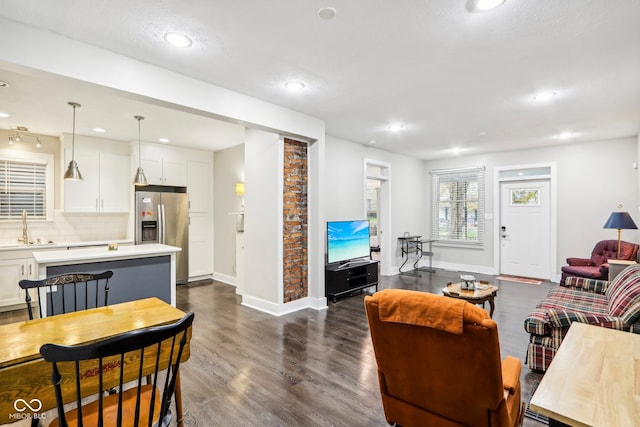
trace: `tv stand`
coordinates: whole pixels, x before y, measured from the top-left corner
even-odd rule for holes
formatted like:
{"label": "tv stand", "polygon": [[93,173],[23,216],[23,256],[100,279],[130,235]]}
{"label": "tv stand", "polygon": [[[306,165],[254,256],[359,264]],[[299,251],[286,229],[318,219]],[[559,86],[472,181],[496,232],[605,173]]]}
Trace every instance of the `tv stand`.
{"label": "tv stand", "polygon": [[360,265],[367,264],[371,261],[367,260],[352,260],[354,261],[349,261],[341,264],[335,269],[337,270],[341,270],[348,267],[354,267]]}
{"label": "tv stand", "polygon": [[357,290],[361,291],[369,287],[375,286],[377,292],[378,280],[378,261],[364,260],[335,265],[327,265],[325,268],[325,296],[332,299],[335,304],[340,297],[352,295]]}

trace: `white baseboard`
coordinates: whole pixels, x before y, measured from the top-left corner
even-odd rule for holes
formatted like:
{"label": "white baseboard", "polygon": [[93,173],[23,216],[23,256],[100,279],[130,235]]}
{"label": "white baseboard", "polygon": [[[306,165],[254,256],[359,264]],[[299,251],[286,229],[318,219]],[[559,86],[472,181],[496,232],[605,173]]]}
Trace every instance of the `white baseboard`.
{"label": "white baseboard", "polygon": [[258,298],[246,295],[242,295],[242,305],[276,316],[280,316],[308,308],[314,309],[316,310],[327,309],[327,303],[326,298],[303,298],[283,304],[278,304]]}
{"label": "white baseboard", "polygon": [[236,286],[236,277],[220,273],[218,273],[214,272],[213,277],[213,279],[221,282]]}
{"label": "white baseboard", "polygon": [[188,282],[201,281],[199,280],[213,279],[213,275],[211,274],[205,274],[207,275],[203,275],[193,276],[188,278]]}

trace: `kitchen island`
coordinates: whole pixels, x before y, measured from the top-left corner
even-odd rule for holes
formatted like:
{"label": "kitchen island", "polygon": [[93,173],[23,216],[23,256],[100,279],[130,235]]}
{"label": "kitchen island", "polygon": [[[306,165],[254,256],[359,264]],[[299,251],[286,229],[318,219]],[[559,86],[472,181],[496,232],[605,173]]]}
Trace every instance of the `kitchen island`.
{"label": "kitchen island", "polygon": [[112,270],[114,274],[109,283],[109,304],[113,304],[152,297],[157,297],[174,306],[176,305],[176,254],[182,248],[160,244],[133,245],[120,246],[115,250],[109,250],[107,246],[61,250],[36,251],[32,253],[36,263],[37,278],[41,279],[55,275],[74,272],[97,272]]}

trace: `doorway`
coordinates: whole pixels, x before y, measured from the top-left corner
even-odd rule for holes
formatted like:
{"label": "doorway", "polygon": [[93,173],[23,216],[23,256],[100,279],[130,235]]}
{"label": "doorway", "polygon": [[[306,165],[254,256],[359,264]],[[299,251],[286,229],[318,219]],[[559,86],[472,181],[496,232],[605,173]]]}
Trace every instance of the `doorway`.
{"label": "doorway", "polygon": [[381,180],[375,179],[367,179],[367,193],[366,197],[367,209],[367,218],[370,224],[370,236],[371,258],[374,260],[381,261],[380,255],[380,237],[378,220],[379,214],[378,210],[380,195]]}
{"label": "doorway", "polygon": [[498,274],[553,280],[556,267],[556,239],[554,181],[553,166],[533,166],[514,169],[504,169],[499,171],[497,203],[496,233],[499,243],[496,247],[499,253],[498,260]]}
{"label": "doorway", "polygon": [[390,178],[390,164],[368,159],[365,159],[365,175],[364,179],[365,185],[365,214],[370,223],[370,233],[371,259],[380,261],[380,275],[390,275],[391,265],[391,255],[389,238],[390,234],[386,231],[390,229],[389,222],[389,214],[390,198],[389,194]]}

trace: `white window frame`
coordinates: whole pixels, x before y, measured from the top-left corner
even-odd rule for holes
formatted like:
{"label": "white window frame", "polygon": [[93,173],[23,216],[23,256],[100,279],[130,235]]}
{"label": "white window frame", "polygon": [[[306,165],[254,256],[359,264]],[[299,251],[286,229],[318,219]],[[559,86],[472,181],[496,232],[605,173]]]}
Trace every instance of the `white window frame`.
{"label": "white window frame", "polygon": [[[33,220],[47,221],[53,219],[54,205],[54,158],[53,154],[46,153],[24,152],[0,151],[0,160],[5,161],[11,161],[36,164],[45,165],[45,211],[44,218],[38,218]],[[22,219],[14,217],[0,217],[1,222],[19,221]]]}
{"label": "white window frame", "polygon": [[[486,172],[485,167],[474,167],[472,168],[434,170],[430,171],[432,179],[432,201],[431,224],[431,238],[435,244],[459,245],[463,246],[482,247],[485,242],[485,176]],[[477,181],[478,189],[478,201],[467,200],[465,195],[465,199],[457,202],[466,205],[469,203],[477,203],[477,229],[476,240],[467,240],[463,238],[446,238],[440,237],[440,205],[445,202],[440,200],[440,184],[443,182],[468,182],[471,181]]]}

